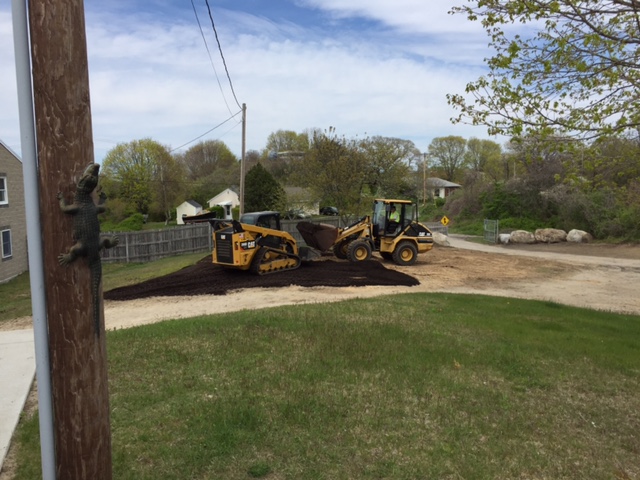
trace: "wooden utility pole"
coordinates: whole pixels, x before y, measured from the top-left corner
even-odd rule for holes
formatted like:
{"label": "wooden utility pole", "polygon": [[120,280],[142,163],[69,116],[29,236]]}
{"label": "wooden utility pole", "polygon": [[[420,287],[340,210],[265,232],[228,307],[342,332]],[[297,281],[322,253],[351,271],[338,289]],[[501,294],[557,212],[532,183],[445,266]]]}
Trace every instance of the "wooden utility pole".
{"label": "wooden utility pole", "polygon": [[427,184],[426,165],[427,153],[423,153],[423,206],[426,205],[427,193]]}
{"label": "wooden utility pole", "polygon": [[94,161],[83,0],[29,0],[29,18],[33,80],[35,121],[37,142],[45,291],[46,295],[54,426],[56,477],[60,479],[110,479],[112,475],[106,349],[101,285],[99,289],[99,316],[101,335],[94,325],[93,300],[90,269],[83,257],[66,267],[59,265],[58,256],[73,246],[73,220],[62,212],[55,196],[61,191],[67,200],[71,200],[76,190],[76,184],[88,164]]}
{"label": "wooden utility pole", "polygon": [[242,135],[241,158],[241,168],[240,191],[240,207],[239,212],[241,216],[244,212],[245,183],[246,167],[246,105],[244,102],[242,105]]}

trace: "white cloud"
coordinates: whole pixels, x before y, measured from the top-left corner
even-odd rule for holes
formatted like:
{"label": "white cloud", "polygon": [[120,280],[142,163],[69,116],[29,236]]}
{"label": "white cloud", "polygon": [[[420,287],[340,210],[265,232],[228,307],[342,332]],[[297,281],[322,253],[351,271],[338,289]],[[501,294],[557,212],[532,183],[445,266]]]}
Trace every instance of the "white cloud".
{"label": "white cloud", "polygon": [[409,33],[433,34],[452,33],[461,34],[478,33],[479,29],[473,24],[464,22],[461,15],[450,15],[452,7],[461,5],[465,0],[395,0],[391,2],[387,0],[297,0],[300,5],[312,6],[330,13],[340,18],[357,17],[363,17],[371,19]]}
{"label": "white cloud", "polygon": [[[263,149],[268,135],[281,128],[300,132],[308,128],[336,126],[338,133],[349,136],[380,135],[411,139],[424,151],[433,137],[449,135],[486,137],[483,129],[451,125],[449,118],[455,113],[446,103],[445,94],[463,92],[465,84],[483,73],[482,59],[486,54],[482,36],[468,26],[461,16],[451,17],[445,13],[451,2],[440,0],[367,1],[313,0],[301,2],[341,16],[360,15],[383,22],[390,28],[377,34],[345,30],[329,35],[320,27],[236,11],[216,10],[217,28],[239,103],[247,103],[247,149]],[[88,10],[87,30],[95,152],[98,160],[117,143],[149,137],[175,148],[197,137],[240,110],[230,90],[208,19],[200,18],[217,73],[216,77],[192,12],[179,17],[145,16],[143,22],[136,15]],[[14,78],[0,78],[1,91],[0,136],[12,149],[20,151]],[[241,130],[238,116],[202,139],[221,139],[239,156],[241,145]],[[10,38],[10,15],[0,7],[0,40],[5,46]],[[13,55],[0,51],[1,70],[14,72]]]}

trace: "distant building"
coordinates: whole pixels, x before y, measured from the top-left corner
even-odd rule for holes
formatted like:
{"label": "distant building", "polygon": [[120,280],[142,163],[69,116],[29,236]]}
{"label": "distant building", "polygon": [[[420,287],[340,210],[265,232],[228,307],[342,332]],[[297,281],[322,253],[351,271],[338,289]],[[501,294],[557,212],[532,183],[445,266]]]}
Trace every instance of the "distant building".
{"label": "distant building", "polygon": [[462,187],[461,185],[451,182],[435,177],[431,177],[426,180],[427,192],[428,196],[432,198],[445,198],[449,196],[454,191]]}
{"label": "distant building", "polygon": [[176,217],[178,225],[184,225],[183,217],[187,217],[199,214],[204,209],[199,203],[192,200],[187,200],[177,207],[177,215]]}
{"label": "distant building", "polygon": [[5,282],[28,270],[27,235],[22,162],[10,148],[0,141],[0,240],[1,244],[0,257],[0,283]]}
{"label": "distant building", "polygon": [[208,202],[209,208],[216,206],[220,206],[224,208],[225,212],[225,219],[232,219],[232,209],[240,205],[240,201],[238,193],[231,189],[232,188],[228,188],[223,191],[210,199]]}

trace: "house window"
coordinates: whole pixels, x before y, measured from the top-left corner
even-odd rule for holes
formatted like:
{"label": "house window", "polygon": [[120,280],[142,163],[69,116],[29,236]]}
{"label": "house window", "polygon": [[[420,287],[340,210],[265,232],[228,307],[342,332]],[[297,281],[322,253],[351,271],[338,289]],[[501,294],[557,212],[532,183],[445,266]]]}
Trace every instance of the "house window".
{"label": "house window", "polygon": [[8,258],[12,256],[11,230],[7,230],[0,231],[0,235],[2,243],[2,258]]}
{"label": "house window", "polygon": [[4,204],[8,204],[7,183],[6,177],[4,176],[0,176],[0,205]]}

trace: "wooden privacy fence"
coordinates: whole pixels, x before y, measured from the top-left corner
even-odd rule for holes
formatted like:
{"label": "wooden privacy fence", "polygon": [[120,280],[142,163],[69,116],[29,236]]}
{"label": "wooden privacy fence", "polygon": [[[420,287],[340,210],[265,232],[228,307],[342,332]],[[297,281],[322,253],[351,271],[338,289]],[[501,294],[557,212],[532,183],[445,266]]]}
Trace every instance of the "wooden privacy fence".
{"label": "wooden privacy fence", "polygon": [[[119,246],[101,251],[103,262],[124,263],[148,262],[175,255],[191,253],[208,252],[212,251],[212,244],[211,227],[207,224],[188,225],[172,228],[134,232],[103,232],[103,235],[117,235],[120,240]],[[300,245],[305,242],[295,226],[302,220],[282,220],[281,229],[291,234]],[[339,216],[314,220],[314,223],[322,223],[340,227],[344,227]],[[448,228],[438,223],[426,223],[427,227],[433,232],[448,234]]]}
{"label": "wooden privacy fence", "polygon": [[111,232],[119,237],[120,241],[119,245],[113,248],[102,250],[102,259],[106,262],[148,262],[175,255],[211,251],[212,243],[209,224],[198,224],[164,229],[135,232]]}

